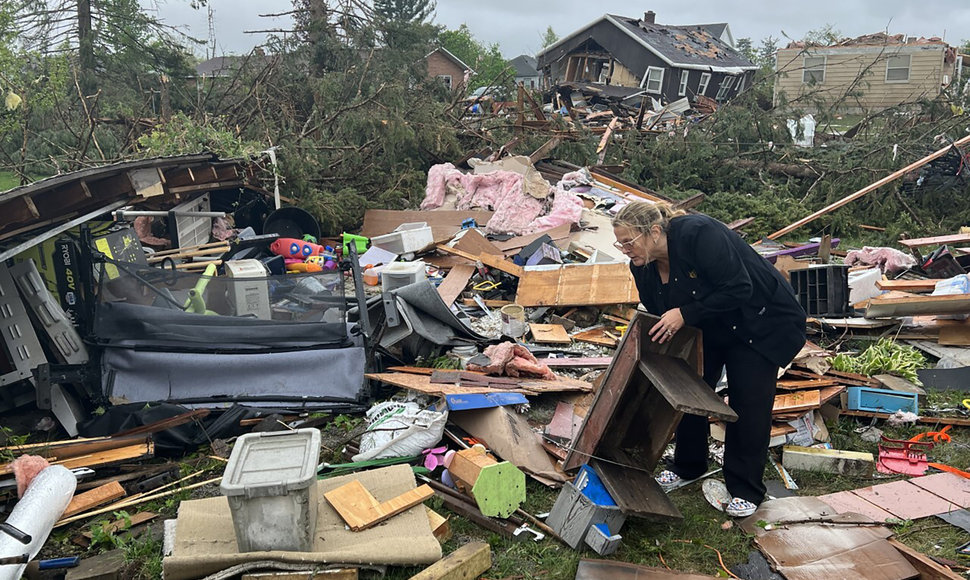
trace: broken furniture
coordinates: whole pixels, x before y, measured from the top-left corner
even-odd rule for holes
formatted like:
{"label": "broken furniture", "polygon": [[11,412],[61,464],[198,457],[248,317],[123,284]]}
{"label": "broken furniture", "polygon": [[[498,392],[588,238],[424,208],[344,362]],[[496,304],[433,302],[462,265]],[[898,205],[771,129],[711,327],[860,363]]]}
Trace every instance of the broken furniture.
{"label": "broken furniture", "polygon": [[653,471],[684,413],[705,415],[731,422],[738,420],[735,412],[716,396],[713,391],[701,378],[702,362],[701,332],[694,327],[684,327],[664,344],[651,341],[648,331],[660,318],[638,311],[624,336],[581,428],[563,464],[567,471],[586,463],[593,467],[606,488],[626,515],[661,520],[678,519],[682,516],[653,477]]}
{"label": "broken furniture", "polygon": [[903,474],[911,476],[923,476],[928,468],[928,459],[927,454],[934,446],[933,442],[926,442],[906,440],[896,440],[888,438],[882,435],[878,450],[877,472],[889,474]]}
{"label": "broken furniture", "polygon": [[309,428],[292,431],[250,433],[239,436],[233,448],[220,487],[221,493],[227,497],[239,552],[279,550],[294,551],[309,551],[313,546],[317,517],[316,467],[320,455],[321,437],[318,429]]}
{"label": "broken furniture", "polygon": [[354,532],[369,528],[421,503],[430,498],[434,493],[428,485],[423,485],[383,502],[378,502],[357,479],[324,494],[324,496]]}
{"label": "broken furniture", "polygon": [[790,281],[799,302],[809,316],[840,317],[848,315],[850,311],[849,304],[848,266],[827,264],[803,269],[794,269],[789,271]]}

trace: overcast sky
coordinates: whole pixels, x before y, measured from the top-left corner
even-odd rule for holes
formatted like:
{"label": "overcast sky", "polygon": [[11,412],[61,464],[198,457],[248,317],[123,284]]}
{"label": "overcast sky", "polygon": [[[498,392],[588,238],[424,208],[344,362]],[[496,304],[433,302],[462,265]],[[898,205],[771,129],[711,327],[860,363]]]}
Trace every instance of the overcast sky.
{"label": "overcast sky", "polygon": [[[817,0],[806,2],[735,0],[650,0],[642,5],[628,0],[558,0],[554,2],[529,0],[438,0],[434,22],[453,30],[466,23],[476,39],[486,44],[497,43],[506,58],[535,53],[541,48],[541,37],[549,25],[562,38],[607,13],[640,18],[644,11],[653,10],[659,24],[694,24],[728,22],[735,38],[750,37],[756,46],[769,35],[780,39],[783,46],[789,39],[800,39],[808,32],[830,24],[844,36],[852,37],[880,31],[911,36],[939,36],[955,45],[970,37],[970,0]],[[259,14],[280,13],[293,9],[290,0],[208,0],[213,11],[217,48],[215,54],[242,54],[263,41],[265,35],[246,34],[245,31],[292,28],[289,18],[261,18]],[[196,38],[208,38],[207,10],[191,10],[188,0],[142,0],[143,5],[151,6],[166,23],[179,26]],[[201,56],[205,56],[205,46],[195,50]]]}

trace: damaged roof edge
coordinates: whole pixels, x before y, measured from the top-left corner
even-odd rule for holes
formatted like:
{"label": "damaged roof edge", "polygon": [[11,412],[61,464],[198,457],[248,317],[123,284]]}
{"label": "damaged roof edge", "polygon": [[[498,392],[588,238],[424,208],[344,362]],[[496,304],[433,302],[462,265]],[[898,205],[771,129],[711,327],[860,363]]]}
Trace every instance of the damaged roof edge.
{"label": "damaged roof edge", "polygon": [[162,166],[163,165],[176,165],[181,163],[218,162],[236,162],[240,160],[221,160],[216,153],[208,152],[203,153],[157,157],[135,160],[127,160],[105,165],[100,165],[71,172],[61,173],[39,180],[29,184],[16,187],[0,193],[0,201],[4,201],[47,188],[52,188],[84,178],[128,170]]}

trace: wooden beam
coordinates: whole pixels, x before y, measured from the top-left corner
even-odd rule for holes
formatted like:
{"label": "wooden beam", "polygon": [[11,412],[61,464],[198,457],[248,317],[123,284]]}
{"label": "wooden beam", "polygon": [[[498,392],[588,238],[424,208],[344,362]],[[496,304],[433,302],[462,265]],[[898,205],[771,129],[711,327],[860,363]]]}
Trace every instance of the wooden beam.
{"label": "wooden beam", "polygon": [[471,542],[463,546],[417,574],[412,576],[410,580],[459,580],[477,578],[491,567],[491,555],[490,546],[483,542]]}
{"label": "wooden beam", "polygon": [[953,143],[929,155],[922,158],[899,170],[823,208],[804,218],[769,235],[768,239],[776,239],[809,223],[820,217],[853,201],[911,172],[944,155],[954,147],[958,147],[970,142],[970,134]]}
{"label": "wooden beam", "polygon": [[949,568],[937,563],[928,556],[913,549],[894,538],[889,538],[888,542],[902,554],[919,573],[920,580],[955,580],[962,579],[965,577],[955,573]]}
{"label": "wooden beam", "polygon": [[502,256],[486,254],[475,255],[444,245],[438,245],[437,249],[446,253],[459,256],[473,262],[481,261],[485,265],[510,274],[517,277],[521,277],[525,272],[523,268],[508,260]]}
{"label": "wooden beam", "polygon": [[935,289],[935,285],[940,280],[936,279],[928,279],[924,280],[880,280],[876,281],[876,287],[881,290],[910,292],[914,293],[931,292]]}

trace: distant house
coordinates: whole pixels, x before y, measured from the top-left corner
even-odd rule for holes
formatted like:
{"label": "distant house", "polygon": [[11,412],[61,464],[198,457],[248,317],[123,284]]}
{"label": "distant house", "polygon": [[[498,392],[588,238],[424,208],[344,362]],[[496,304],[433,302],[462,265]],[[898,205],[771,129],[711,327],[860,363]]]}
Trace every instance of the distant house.
{"label": "distant house", "polygon": [[797,100],[799,108],[811,111],[823,107],[833,107],[844,113],[868,113],[927,98],[933,99],[952,83],[959,80],[962,70],[962,59],[955,48],[938,38],[919,38],[878,33],[845,40],[832,46],[816,46],[798,42],[790,44],[776,53],[776,69],[779,73],[775,83],[775,106]]}
{"label": "distant house", "polygon": [[655,12],[649,11],[640,19],[607,14],[543,50],[537,56],[537,65],[544,82],[551,86],[566,82],[591,82],[626,87],[639,87],[647,94],[667,103],[686,97],[692,100],[701,95],[720,101],[728,100],[750,85],[756,66],[733,48],[733,37],[727,24],[672,26],[655,24]]}
{"label": "distant house", "polygon": [[537,67],[537,61],[535,57],[523,54],[515,58],[510,61],[511,66],[515,68],[515,85],[522,85],[527,88],[534,89],[540,88],[540,76]]}
{"label": "distant house", "polygon": [[438,79],[451,91],[464,91],[470,77],[475,72],[469,66],[442,46],[425,56],[429,76]]}

